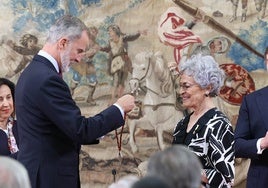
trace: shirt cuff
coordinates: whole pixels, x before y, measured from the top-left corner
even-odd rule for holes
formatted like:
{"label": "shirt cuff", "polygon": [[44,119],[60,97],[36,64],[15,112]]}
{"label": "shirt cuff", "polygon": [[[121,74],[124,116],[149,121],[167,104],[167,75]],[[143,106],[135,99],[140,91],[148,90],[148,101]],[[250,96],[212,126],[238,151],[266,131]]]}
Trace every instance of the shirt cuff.
{"label": "shirt cuff", "polygon": [[121,106],[115,103],[113,105],[117,107],[120,111],[123,119],[124,119],[124,111]]}
{"label": "shirt cuff", "polygon": [[262,153],[264,149],[261,149],[260,144],[262,138],[261,138],[259,139],[258,139],[256,144],[257,148],[257,154],[262,154]]}

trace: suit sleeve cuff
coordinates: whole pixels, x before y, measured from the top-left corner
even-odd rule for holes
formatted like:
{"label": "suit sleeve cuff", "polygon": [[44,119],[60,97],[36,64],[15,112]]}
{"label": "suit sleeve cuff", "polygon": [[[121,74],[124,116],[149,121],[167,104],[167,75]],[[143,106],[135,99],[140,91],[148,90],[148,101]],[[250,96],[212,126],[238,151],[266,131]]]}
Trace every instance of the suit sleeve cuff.
{"label": "suit sleeve cuff", "polygon": [[259,139],[258,139],[256,144],[257,146],[257,154],[262,154],[262,153],[264,149],[261,149],[260,144],[262,138],[261,138]]}
{"label": "suit sleeve cuff", "polygon": [[120,111],[123,118],[124,120],[124,111],[121,106],[117,105],[119,104],[114,103],[113,105],[117,107]]}

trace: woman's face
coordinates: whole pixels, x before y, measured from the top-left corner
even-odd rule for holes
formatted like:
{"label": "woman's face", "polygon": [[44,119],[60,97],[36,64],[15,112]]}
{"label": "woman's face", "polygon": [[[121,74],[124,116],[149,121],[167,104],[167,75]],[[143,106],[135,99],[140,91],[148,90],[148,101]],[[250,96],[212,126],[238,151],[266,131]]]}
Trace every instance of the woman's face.
{"label": "woman's face", "polygon": [[179,92],[182,102],[182,106],[186,108],[193,109],[194,109],[200,106],[200,105],[203,101],[205,98],[205,94],[206,90],[201,88],[194,80],[193,77],[182,74],[180,78],[179,85]]}
{"label": "woman's face", "polygon": [[0,85],[0,119],[8,119],[14,111],[13,100],[13,99],[10,88],[6,85],[2,85],[1,87]]}

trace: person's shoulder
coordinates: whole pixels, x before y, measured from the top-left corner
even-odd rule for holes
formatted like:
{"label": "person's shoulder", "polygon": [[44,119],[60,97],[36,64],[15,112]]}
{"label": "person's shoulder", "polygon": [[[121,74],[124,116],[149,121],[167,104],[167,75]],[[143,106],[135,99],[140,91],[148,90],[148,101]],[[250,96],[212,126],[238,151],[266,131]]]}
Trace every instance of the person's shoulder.
{"label": "person's shoulder", "polygon": [[[221,125],[225,127],[232,126],[230,121],[226,114],[223,113],[223,112],[216,108],[214,108],[215,112],[214,120],[217,121],[221,122]],[[211,125],[215,125],[217,124],[213,124]]]}
{"label": "person's shoulder", "polygon": [[253,92],[253,94],[256,93],[268,93],[268,86],[266,86],[264,87],[259,89]]}
{"label": "person's shoulder", "polygon": [[8,138],[6,132],[4,130],[0,129],[0,156],[3,155],[8,155],[7,149],[8,147]]}
{"label": "person's shoulder", "polygon": [[266,94],[264,95],[268,95],[268,86],[266,86],[262,88],[256,90],[251,93],[250,93],[245,96],[247,98],[254,98],[259,95]]}
{"label": "person's shoulder", "polygon": [[[4,130],[0,129],[0,140],[2,140],[2,138],[8,139],[7,138],[6,134]],[[0,141],[0,143],[1,143],[1,142]]]}

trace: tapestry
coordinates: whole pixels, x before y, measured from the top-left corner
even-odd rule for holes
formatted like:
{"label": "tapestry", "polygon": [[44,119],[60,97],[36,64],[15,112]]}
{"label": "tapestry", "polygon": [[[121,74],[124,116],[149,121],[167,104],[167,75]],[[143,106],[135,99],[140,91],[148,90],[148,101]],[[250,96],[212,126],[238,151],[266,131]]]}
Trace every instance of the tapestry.
{"label": "tapestry", "polygon": [[[225,72],[226,76],[225,84],[222,88],[218,98],[220,106],[232,121],[234,126],[243,96],[267,85],[267,66],[264,55],[266,49],[268,45],[268,22],[267,0],[242,1],[236,0],[225,1],[213,0],[68,0],[63,1],[57,0],[8,0],[0,2],[0,18],[1,22],[0,47],[0,76],[8,78],[16,83],[21,73],[30,62],[32,58],[42,47],[45,42],[49,27],[62,15],[69,14],[79,17],[88,26],[93,39],[85,58],[79,63],[71,66],[69,71],[63,74],[63,78],[70,88],[71,93],[84,116],[92,116],[115,102],[117,98],[126,93],[133,93],[131,82],[134,77],[135,62],[140,58],[145,58],[142,62],[146,62],[146,56],[152,58],[154,63],[164,62],[163,68],[172,73],[172,68],[190,56],[198,46],[206,46]],[[147,160],[150,155],[161,148],[161,144],[169,142],[169,136],[176,124],[172,124],[162,132],[164,142],[156,143],[157,127],[145,128],[141,126],[131,129],[127,126],[117,132],[124,138],[119,139],[117,134],[112,132],[103,138],[100,144],[95,146],[83,146],[81,153],[81,182],[84,187],[106,187],[118,178],[127,174],[135,174],[142,175],[141,165]],[[142,81],[146,77],[144,72],[144,77],[140,77],[137,90],[135,94],[138,100],[136,110],[129,117],[132,121],[140,118],[144,115],[142,111],[142,102],[148,90]],[[164,105],[168,109],[176,100],[164,101],[152,101],[151,108],[155,110]],[[172,86],[168,84],[168,88],[161,89],[159,96],[166,96],[164,90],[175,90]],[[118,157],[118,144],[120,140],[122,156]],[[151,65],[143,63],[144,70]],[[133,135],[137,137],[135,140],[138,147],[134,145]],[[175,114],[182,109],[177,106]],[[245,175],[240,180],[245,181]]]}

